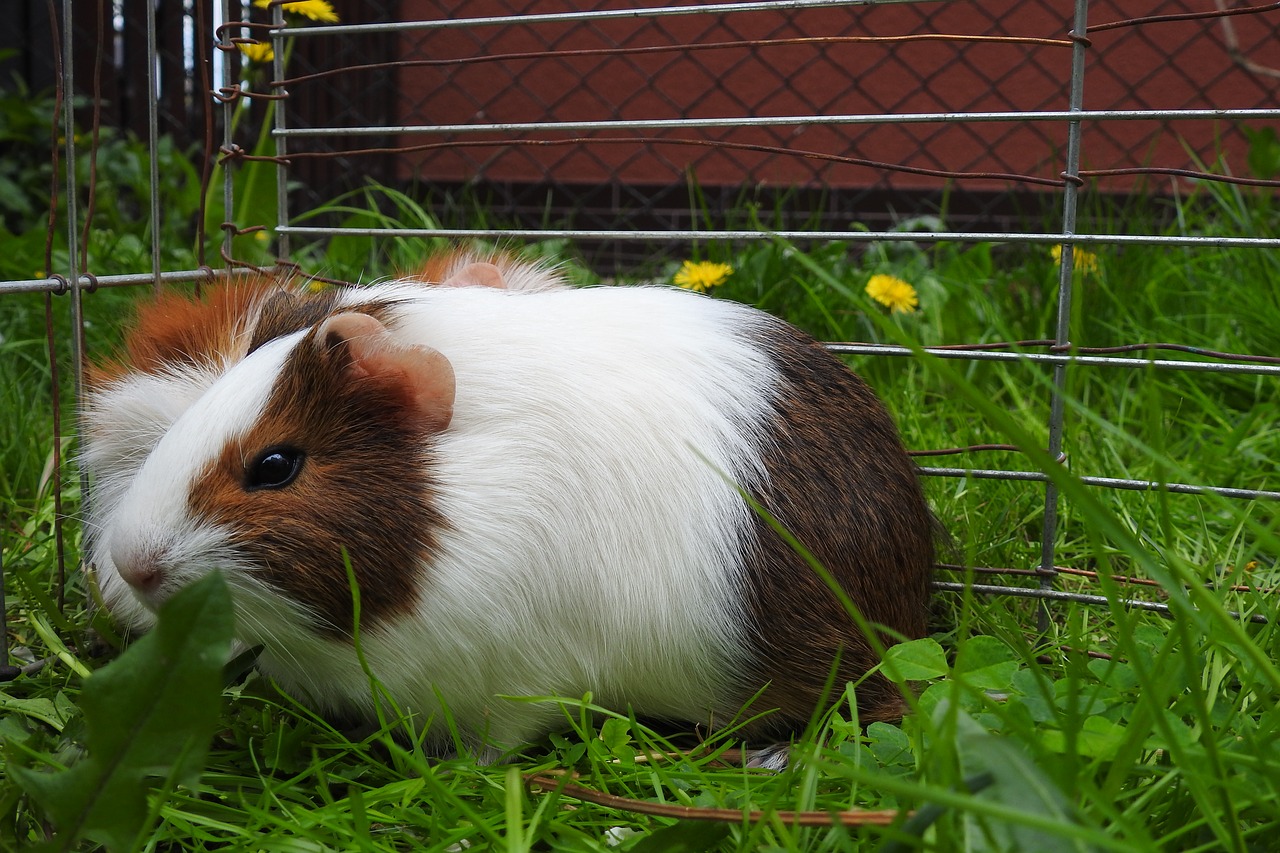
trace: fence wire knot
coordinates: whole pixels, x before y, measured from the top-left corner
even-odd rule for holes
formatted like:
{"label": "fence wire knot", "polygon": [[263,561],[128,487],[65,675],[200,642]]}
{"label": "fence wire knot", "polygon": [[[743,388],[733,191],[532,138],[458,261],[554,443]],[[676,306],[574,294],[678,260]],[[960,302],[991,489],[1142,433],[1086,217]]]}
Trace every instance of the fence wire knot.
{"label": "fence wire knot", "polygon": [[248,29],[272,30],[274,24],[243,21],[230,21],[217,26],[214,31],[215,38],[214,47],[227,53],[236,50],[235,44],[249,40],[242,37],[233,37],[229,39],[230,44],[222,43],[228,31]]}
{"label": "fence wire knot", "polygon": [[220,225],[221,230],[228,232],[234,237],[242,236],[263,231],[267,228],[263,225],[252,225],[241,229],[235,222],[224,220]]}
{"label": "fence wire knot", "polygon": [[46,276],[47,281],[57,282],[57,288],[48,291],[57,297],[65,294],[70,291],[70,285],[66,277],[60,274],[54,273]]}
{"label": "fence wire knot", "polygon": [[244,92],[240,84],[237,83],[230,86],[224,86],[218,88],[212,92],[214,98],[221,103],[231,103],[237,101],[243,96]]}

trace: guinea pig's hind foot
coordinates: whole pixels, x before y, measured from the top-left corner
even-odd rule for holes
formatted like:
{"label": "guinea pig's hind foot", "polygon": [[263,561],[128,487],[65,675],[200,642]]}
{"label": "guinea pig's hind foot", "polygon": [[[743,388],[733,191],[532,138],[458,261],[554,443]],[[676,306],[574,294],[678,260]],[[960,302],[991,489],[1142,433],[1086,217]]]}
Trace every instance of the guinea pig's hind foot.
{"label": "guinea pig's hind foot", "polygon": [[786,769],[789,763],[790,743],[777,743],[763,748],[743,750],[746,768],[762,769],[774,772],[780,772]]}

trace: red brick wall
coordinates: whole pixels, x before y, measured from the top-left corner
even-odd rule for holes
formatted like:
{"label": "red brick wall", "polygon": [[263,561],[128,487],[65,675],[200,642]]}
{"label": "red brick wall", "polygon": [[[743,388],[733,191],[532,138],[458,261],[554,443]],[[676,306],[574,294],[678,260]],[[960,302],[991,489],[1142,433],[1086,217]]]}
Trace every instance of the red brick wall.
{"label": "red brick wall", "polygon": [[[1067,109],[1070,48],[946,40],[885,44],[802,45],[518,60],[439,68],[406,68],[399,70],[400,118],[404,125],[737,116],[745,126],[722,130],[614,131],[592,134],[540,132],[523,138],[556,139],[579,135],[715,140],[807,150],[929,169],[1013,173],[1055,178],[1061,169],[1067,126],[1060,122],[750,128],[750,116]],[[812,36],[932,33],[1065,38],[1073,4],[1062,0],[952,2],[611,20],[591,23],[492,26],[405,33],[401,37],[403,59],[439,59],[549,50],[561,51]],[[478,177],[493,181],[651,184],[682,181],[687,168],[704,184],[938,187],[941,179],[768,154],[659,143],[600,143],[569,146],[471,148],[407,155],[400,160],[400,176],[453,182]],[[1231,60],[1220,22],[1203,20],[1149,24],[1094,33],[1085,82],[1085,107],[1091,109],[1272,108],[1280,105],[1280,78],[1249,72]],[[1083,167],[1194,166],[1186,147],[1209,160],[1222,145],[1234,172],[1245,173],[1242,136],[1229,123],[1204,121],[1167,123],[1144,120],[1085,125]],[[536,0],[402,0],[403,19],[430,19],[560,11],[587,6]],[[1245,57],[1280,69],[1280,12],[1232,18]],[[1090,22],[1213,9],[1211,0],[1091,3]],[[968,180],[962,185],[975,189],[1003,189],[1003,180]],[[404,136],[401,145],[441,141],[439,136]],[[621,8],[646,4],[612,2],[592,8]],[[467,133],[458,140],[501,138]],[[1112,180],[1107,187],[1124,188],[1130,182]]]}

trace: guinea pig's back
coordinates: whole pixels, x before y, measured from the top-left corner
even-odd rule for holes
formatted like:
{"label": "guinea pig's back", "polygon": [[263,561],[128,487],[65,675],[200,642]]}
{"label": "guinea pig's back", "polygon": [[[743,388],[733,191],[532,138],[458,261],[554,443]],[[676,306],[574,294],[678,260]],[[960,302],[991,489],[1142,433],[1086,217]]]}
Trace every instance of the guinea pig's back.
{"label": "guinea pig's back", "polygon": [[[505,656],[522,647],[531,687],[573,695],[589,690],[608,702],[628,702],[641,713],[696,719],[709,708],[730,714],[768,681],[764,705],[782,709],[773,719],[780,730],[804,724],[838,654],[843,678],[857,679],[878,661],[820,575],[742,497],[743,490],[787,528],[835,577],[869,619],[910,637],[923,634],[933,526],[912,466],[885,409],[861,380],[801,332],[752,308],[666,288],[607,288],[520,293],[469,288],[432,290],[408,305],[400,333],[419,335],[450,359],[458,379],[454,421],[436,442],[434,467],[438,504],[446,521],[417,624],[466,640],[467,650],[492,648],[494,675],[513,672]],[[897,713],[896,692],[875,678],[862,693],[869,718]]]}
{"label": "guinea pig's back", "polygon": [[[531,692],[577,695],[589,690],[606,703],[630,703],[640,711],[700,720],[711,703],[723,705],[752,653],[743,616],[744,556],[753,547],[750,511],[739,496],[738,484],[755,491],[766,473],[760,443],[772,410],[770,400],[779,375],[771,358],[756,344],[762,315],[739,306],[660,288],[608,288],[525,293],[469,288],[430,290],[404,307],[397,334],[417,336],[447,356],[455,369],[457,393],[451,426],[436,438],[432,464],[437,504],[445,521],[417,625],[479,653],[459,679],[527,672]],[[526,659],[513,666],[512,650]]]}

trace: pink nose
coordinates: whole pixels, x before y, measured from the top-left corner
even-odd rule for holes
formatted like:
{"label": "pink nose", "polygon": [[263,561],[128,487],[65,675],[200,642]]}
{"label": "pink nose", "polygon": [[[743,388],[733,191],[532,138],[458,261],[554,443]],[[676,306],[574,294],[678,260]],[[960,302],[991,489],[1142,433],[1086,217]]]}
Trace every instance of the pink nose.
{"label": "pink nose", "polygon": [[159,562],[154,559],[143,559],[133,561],[125,565],[117,565],[117,569],[122,579],[132,587],[140,592],[153,592],[160,587],[164,578],[164,572]]}
{"label": "pink nose", "polygon": [[129,586],[141,593],[153,593],[162,586],[166,575],[166,566],[161,556],[151,549],[145,548],[138,549],[130,548],[123,549],[123,554],[112,548],[112,558],[119,575]]}

